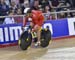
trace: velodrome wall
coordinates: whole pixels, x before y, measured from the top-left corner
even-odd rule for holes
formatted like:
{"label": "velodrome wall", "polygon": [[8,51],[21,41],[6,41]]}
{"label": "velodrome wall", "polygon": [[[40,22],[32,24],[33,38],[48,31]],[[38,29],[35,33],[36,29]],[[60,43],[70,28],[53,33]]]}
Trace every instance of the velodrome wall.
{"label": "velodrome wall", "polygon": [[[44,27],[49,26],[50,31],[51,29],[52,38],[57,38],[65,36],[70,36],[75,35],[75,18],[67,18],[65,19],[53,20],[49,20],[45,21],[43,26],[41,27],[46,28]],[[0,25],[0,44],[13,43],[17,42],[20,36],[20,35],[22,32],[21,28],[22,24],[8,24],[4,25]]]}

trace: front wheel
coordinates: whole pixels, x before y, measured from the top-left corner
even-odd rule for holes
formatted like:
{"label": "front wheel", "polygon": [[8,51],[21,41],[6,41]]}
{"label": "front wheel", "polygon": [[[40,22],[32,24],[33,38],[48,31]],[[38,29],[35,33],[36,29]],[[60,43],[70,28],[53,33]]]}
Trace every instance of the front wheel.
{"label": "front wheel", "polygon": [[20,38],[19,41],[20,48],[23,50],[27,50],[30,45],[31,45],[32,41],[32,37],[31,33],[28,33],[28,31],[24,31],[26,32],[22,33]]}

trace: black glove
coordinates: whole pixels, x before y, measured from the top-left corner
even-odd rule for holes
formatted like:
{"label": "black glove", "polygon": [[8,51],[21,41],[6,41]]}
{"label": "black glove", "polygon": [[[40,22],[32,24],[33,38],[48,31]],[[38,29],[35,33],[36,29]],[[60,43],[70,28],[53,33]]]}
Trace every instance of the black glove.
{"label": "black glove", "polygon": [[26,27],[22,26],[21,28],[24,33],[24,28]]}

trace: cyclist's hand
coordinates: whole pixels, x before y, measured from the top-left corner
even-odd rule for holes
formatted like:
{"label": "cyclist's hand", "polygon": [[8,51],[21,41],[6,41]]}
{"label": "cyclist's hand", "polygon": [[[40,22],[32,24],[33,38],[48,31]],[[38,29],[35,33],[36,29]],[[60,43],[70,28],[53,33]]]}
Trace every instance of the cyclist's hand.
{"label": "cyclist's hand", "polygon": [[22,26],[21,28],[24,33],[24,27]]}
{"label": "cyclist's hand", "polygon": [[32,18],[28,18],[28,21],[31,22],[32,20]]}
{"label": "cyclist's hand", "polygon": [[34,26],[33,22],[30,22],[30,26],[33,27]]}

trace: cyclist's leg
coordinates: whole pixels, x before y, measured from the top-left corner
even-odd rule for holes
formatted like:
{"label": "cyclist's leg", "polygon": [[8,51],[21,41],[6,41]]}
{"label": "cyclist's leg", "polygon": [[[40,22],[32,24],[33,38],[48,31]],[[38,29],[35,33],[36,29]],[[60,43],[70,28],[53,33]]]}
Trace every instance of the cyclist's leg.
{"label": "cyclist's leg", "polygon": [[34,28],[35,32],[36,31],[38,42],[37,40],[37,44],[41,45],[40,44],[40,35],[41,37],[40,32],[40,28],[42,28],[38,25],[35,25]]}

